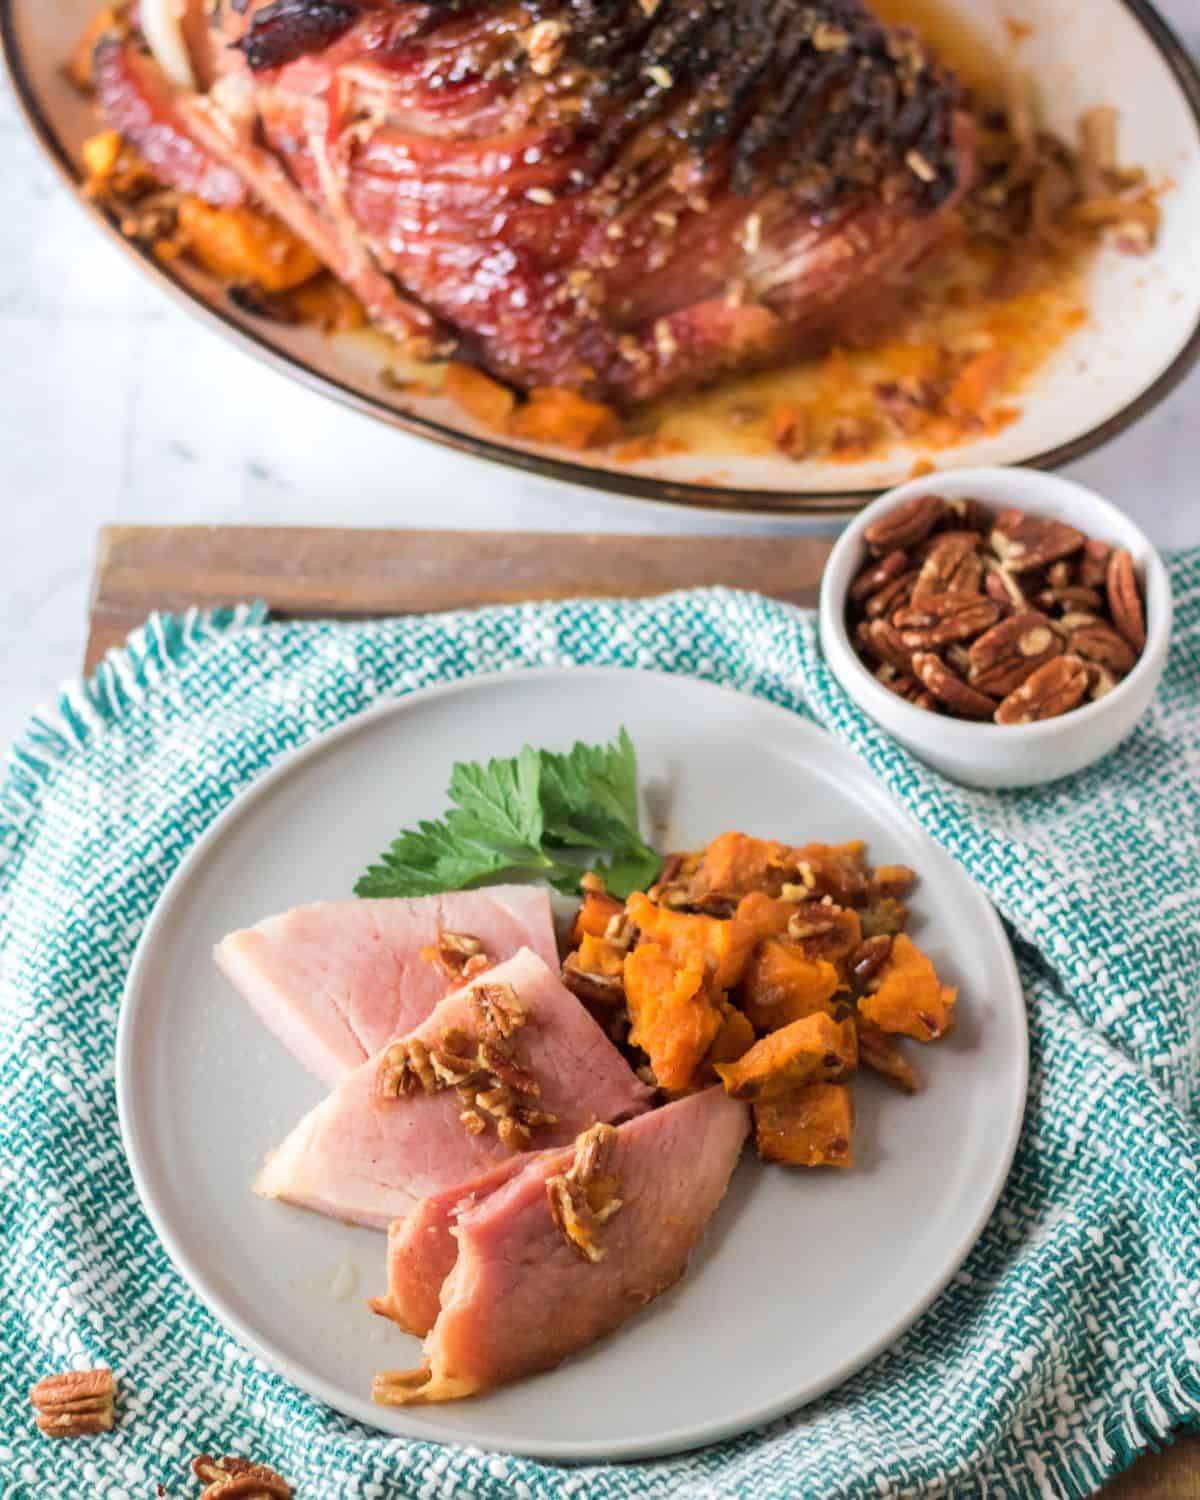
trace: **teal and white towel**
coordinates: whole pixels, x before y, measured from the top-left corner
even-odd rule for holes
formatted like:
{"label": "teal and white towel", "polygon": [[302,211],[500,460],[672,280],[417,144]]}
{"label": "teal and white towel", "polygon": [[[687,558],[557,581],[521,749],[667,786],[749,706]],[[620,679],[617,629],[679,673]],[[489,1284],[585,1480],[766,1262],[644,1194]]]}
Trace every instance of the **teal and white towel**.
{"label": "teal and white towel", "polygon": [[[577,602],[351,625],[270,623],[257,608],[151,621],[87,683],[69,688],[13,749],[0,804],[0,1498],[193,1495],[185,1464],[198,1451],[251,1455],[288,1475],[302,1500],[414,1497],[734,1497],[762,1500],[865,1500],[893,1496],[1081,1498],[1143,1450],[1200,1421],[1200,552],[1174,559],[1177,632],[1162,690],[1136,735],[1099,766],[1045,791],[983,795],[959,789],[912,761],[854,708],[825,668],[810,615],[756,596],[711,590],[642,602]],[[114,1034],[125,972],[145,920],[170,873],[223,806],[279,756],[378,700],[456,677],[549,664],[596,663],[665,669],[735,686],[811,717],[849,744],[996,902],[1014,941],[1031,1013],[1032,1083],[1021,1146],[999,1208],[963,1270],[916,1326],[853,1380],[787,1420],[696,1454],[638,1465],[570,1469],[378,1436],[300,1394],[242,1350],[194,1299],[161,1250],[136,1198],[118,1138],[113,1078]],[[111,1364],[121,1391],[117,1429],[97,1439],[49,1443],[33,1427],[26,1391],[42,1374],[76,1365]]]}

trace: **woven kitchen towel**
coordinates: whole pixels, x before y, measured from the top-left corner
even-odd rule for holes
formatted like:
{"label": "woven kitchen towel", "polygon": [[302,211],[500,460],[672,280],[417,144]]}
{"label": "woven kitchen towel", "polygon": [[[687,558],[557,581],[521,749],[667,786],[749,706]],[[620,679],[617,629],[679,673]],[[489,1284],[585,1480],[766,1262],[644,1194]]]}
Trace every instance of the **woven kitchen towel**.
{"label": "woven kitchen towel", "polygon": [[[1145,1447],[1200,1419],[1200,1216],[1196,1197],[1200,1060],[1200,551],[1173,562],[1178,628],[1164,685],[1138,733],[1100,766],[1048,790],[995,795],[961,791],[912,761],[855,710],[824,668],[811,616],[752,595],[705,591],[638,603],[580,602],[354,625],[268,623],[257,609],[150,622],[86,684],[70,688],[16,746],[0,804],[3,1034],[0,1041],[0,1495],[106,1498],[195,1494],[183,1464],[196,1451],[253,1454],[288,1475],[304,1500],[356,1497],[746,1496],[756,1500],[863,1500],[887,1496],[1074,1497],[1088,1494]],[[1031,1093],[1022,1142],[1001,1205],[960,1275],[912,1330],[857,1377],[790,1420],[693,1455],[641,1465],[574,1470],[379,1437],[295,1392],[236,1345],[185,1289],[137,1204],[118,1141],[113,1086],[114,1032],[123,980],[137,937],[167,877],[215,814],[280,755],[377,700],[466,674],[552,663],[611,663],[697,674],[810,715],[847,742],[994,899],[1011,928],[1033,1025]],[[94,1440],[49,1444],[33,1430],[25,1390],[45,1372],[101,1362],[117,1370],[124,1404],[116,1432]]]}

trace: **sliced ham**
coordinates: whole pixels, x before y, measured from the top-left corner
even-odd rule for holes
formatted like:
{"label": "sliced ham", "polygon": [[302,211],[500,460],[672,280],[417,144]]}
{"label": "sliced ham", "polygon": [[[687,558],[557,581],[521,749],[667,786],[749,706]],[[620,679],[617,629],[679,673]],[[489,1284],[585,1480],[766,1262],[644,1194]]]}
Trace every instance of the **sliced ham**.
{"label": "sliced ham", "polygon": [[[380,1097],[379,1080],[387,1058],[383,1053],[360,1066],[305,1117],[267,1163],[254,1190],[349,1222],[381,1228],[406,1215],[420,1200],[468,1182],[515,1158],[492,1124],[475,1134],[463,1123],[464,1103],[453,1087],[390,1098]],[[529,1139],[532,1147],[564,1146],[592,1122],[623,1120],[647,1108],[652,1096],[591,1016],[538,955],[525,949],[484,976],[487,985],[509,985],[527,1011],[527,1020],[511,1037],[512,1058],[538,1084],[537,1109],[555,1119],[537,1127]],[[442,1000],[424,1022],[404,1038],[405,1047],[417,1042],[435,1050],[455,1030],[476,1039],[480,1028],[469,985]]]}
{"label": "sliced ham", "polygon": [[394,1039],[422,1023],[451,987],[442,972],[420,955],[445,931],[477,938],[490,958],[501,962],[526,947],[555,969],[558,963],[549,893],[544,887],[505,886],[420,898],[333,901],[297,908],[227,936],[215,949],[216,963],[272,1032],[313,1075],[331,1087]]}
{"label": "sliced ham", "polygon": [[[540,1154],[508,1182],[468,1194],[452,1219],[457,1258],[442,1287],[437,1318],[425,1342],[425,1361],[417,1370],[380,1374],[375,1383],[375,1399],[395,1406],[461,1398],[550,1367],[612,1331],[683,1276],[690,1254],[725,1192],[749,1127],[746,1109],[714,1087],[637,1118],[611,1133],[602,1169],[610,1200],[620,1205],[595,1231],[593,1259],[579,1252],[551,1214],[551,1191],[581,1160],[577,1148]],[[427,1303],[427,1289],[402,1286],[411,1271],[401,1236],[390,1237],[390,1302],[419,1308]]]}

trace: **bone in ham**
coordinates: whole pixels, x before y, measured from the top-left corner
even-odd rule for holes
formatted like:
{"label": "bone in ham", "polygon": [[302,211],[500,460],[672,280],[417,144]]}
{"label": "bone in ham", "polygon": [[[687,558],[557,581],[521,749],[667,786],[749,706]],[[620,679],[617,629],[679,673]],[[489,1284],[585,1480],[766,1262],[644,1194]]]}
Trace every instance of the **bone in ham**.
{"label": "bone in ham", "polygon": [[558,961],[549,891],[539,887],[499,886],[483,890],[417,898],[332,901],[296,908],[225,937],[215,950],[216,963],[271,1032],[315,1076],[332,1087],[390,1042],[422,1023],[453,985],[436,957],[442,935],[471,939],[479,945],[479,958],[496,964],[527,948],[557,971]]}
{"label": "bone in ham", "polygon": [[102,39],[96,92],[110,119],[172,185],[226,202],[230,172],[301,235],[362,299],[380,326],[430,347],[448,346],[518,387],[561,386],[628,405],[738,369],[775,363],[836,338],[946,236],[974,169],[972,134],[953,79],[932,64],[911,34],[886,29],[856,0],[425,0],[254,0],[208,6],[191,0],[185,26],[203,95],[172,87],[132,39]]}
{"label": "bone in ham", "polygon": [[[456,1073],[439,1072],[432,1089],[417,1083],[394,1098],[383,1095],[391,1048],[357,1068],[298,1124],[279,1149],[271,1154],[254,1187],[257,1193],[318,1211],[340,1220],[380,1229],[406,1214],[422,1199],[471,1180],[513,1160],[522,1146],[561,1146],[593,1122],[623,1120],[647,1108],[653,1096],[588,1013],[535,953],[523,950],[476,981],[446,997],[400,1045],[450,1057],[475,1048],[484,1033],[474,995],[481,986],[511,989],[525,1017],[508,1039],[519,1106],[546,1118],[516,1144],[505,1138],[502,1103],[483,1096],[471,1107],[453,1080]],[[511,1074],[499,1063],[495,1064],[502,1083]],[[536,1085],[536,1092],[522,1092],[528,1079]],[[478,1120],[463,1120],[472,1111]]]}
{"label": "bone in ham", "polygon": [[[724,1195],[748,1130],[747,1112],[718,1087],[686,1097],[609,1131],[600,1165],[606,1202],[598,1208],[591,1254],[582,1254],[550,1202],[581,1161],[580,1147],[540,1154],[508,1181],[468,1194],[451,1221],[452,1251],[420,1368],[377,1376],[375,1400],[401,1406],[461,1398],[553,1366],[613,1330],[682,1277],[692,1250]],[[394,1232],[390,1240],[390,1295],[375,1310],[390,1312],[395,1303],[431,1310],[430,1282],[416,1288],[401,1285],[412,1276],[413,1262],[403,1260],[401,1241]],[[443,1268],[429,1260],[421,1269],[427,1278]]]}

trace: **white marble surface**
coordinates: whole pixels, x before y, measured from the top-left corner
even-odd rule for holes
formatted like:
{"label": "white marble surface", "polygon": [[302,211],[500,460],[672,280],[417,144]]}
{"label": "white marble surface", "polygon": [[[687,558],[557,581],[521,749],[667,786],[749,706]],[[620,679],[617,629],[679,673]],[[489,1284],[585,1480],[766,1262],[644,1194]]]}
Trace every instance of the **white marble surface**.
{"label": "white marble surface", "polygon": [[[5,187],[0,238],[0,746],[17,734],[31,710],[79,667],[96,530],[112,521],[716,531],[733,523],[665,511],[490,469],[347,412],[251,361],[169,302],[86,222],[24,129],[5,83],[0,85],[0,179]],[[1140,520],[1161,547],[1200,545],[1200,369],[1139,427],[1069,471],[1110,495]],[[1161,8],[1200,53],[1199,0],[1162,0]]]}

